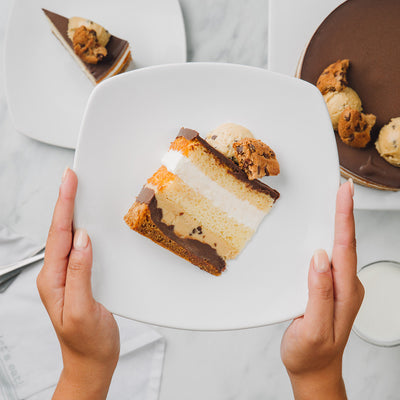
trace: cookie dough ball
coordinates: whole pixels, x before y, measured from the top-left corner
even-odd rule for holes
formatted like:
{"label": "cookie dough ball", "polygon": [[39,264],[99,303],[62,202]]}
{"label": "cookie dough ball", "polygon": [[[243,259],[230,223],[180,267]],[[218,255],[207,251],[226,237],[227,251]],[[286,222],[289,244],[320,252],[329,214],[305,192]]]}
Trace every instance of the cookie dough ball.
{"label": "cookie dough ball", "polygon": [[336,130],[338,129],[338,124],[341,113],[347,108],[349,107],[360,112],[362,111],[362,105],[361,100],[358,95],[354,90],[347,86],[345,89],[339,92],[328,92],[323,96],[325,101],[331,118],[333,129]]}
{"label": "cookie dough ball", "polygon": [[209,144],[215,148],[227,157],[237,162],[235,158],[235,152],[233,148],[233,143],[245,138],[254,138],[253,134],[246,128],[240,125],[233,123],[224,123],[212,131],[207,135],[206,140]]}
{"label": "cookie dough ball", "polygon": [[383,126],[379,134],[379,136],[375,144],[377,150],[382,157],[388,162],[394,166],[400,167],[400,117],[396,118],[393,118],[387,125]]}
{"label": "cookie dough ball", "polygon": [[370,132],[376,121],[376,116],[372,114],[367,115],[350,108],[346,108],[340,115],[338,126],[338,133],[342,141],[346,144],[352,147],[361,148],[365,147],[371,140]]}
{"label": "cookie dough ball", "polygon": [[339,60],[332,64],[327,67],[322,73],[319,78],[317,82],[317,87],[323,95],[331,91],[341,91],[345,89],[348,85],[347,78],[347,70],[349,66],[349,59]]}
{"label": "cookie dough ball", "polygon": [[245,138],[234,143],[233,144],[233,148],[235,152],[239,167],[245,172],[250,180],[257,179],[270,175],[278,175],[280,171],[279,163],[273,150],[263,142],[259,140],[251,138]]}

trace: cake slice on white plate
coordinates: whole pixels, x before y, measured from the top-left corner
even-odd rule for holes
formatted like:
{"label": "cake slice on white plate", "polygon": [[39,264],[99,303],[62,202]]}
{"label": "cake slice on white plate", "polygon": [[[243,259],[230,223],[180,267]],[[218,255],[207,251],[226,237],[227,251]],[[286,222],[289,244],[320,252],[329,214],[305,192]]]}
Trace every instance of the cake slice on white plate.
{"label": "cake slice on white plate", "polygon": [[194,130],[182,128],[162,160],[162,165],[148,180],[124,218],[129,227],[204,270],[214,275],[220,275],[225,268],[226,260],[236,258],[256,231],[260,223],[279,197],[279,193],[259,180],[250,178],[236,163],[212,146]]}
{"label": "cake slice on white plate", "polygon": [[107,78],[116,75],[125,71],[132,60],[130,47],[128,42],[110,34],[106,29],[99,24],[87,19],[79,17],[68,18],[45,9],[42,9],[49,22],[53,33],[59,40],[75,60],[93,84],[97,84]]}

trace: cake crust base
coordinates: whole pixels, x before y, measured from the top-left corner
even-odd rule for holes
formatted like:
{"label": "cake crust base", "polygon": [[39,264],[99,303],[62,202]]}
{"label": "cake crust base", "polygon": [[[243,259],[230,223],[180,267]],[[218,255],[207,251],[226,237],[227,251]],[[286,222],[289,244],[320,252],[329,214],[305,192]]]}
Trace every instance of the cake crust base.
{"label": "cake crust base", "polygon": [[205,259],[197,256],[186,249],[164,234],[152,220],[151,212],[148,204],[135,201],[135,202],[129,210],[124,219],[128,226],[133,230],[150,239],[154,242],[184,259],[188,261],[209,273],[218,277],[225,268],[219,269]]}

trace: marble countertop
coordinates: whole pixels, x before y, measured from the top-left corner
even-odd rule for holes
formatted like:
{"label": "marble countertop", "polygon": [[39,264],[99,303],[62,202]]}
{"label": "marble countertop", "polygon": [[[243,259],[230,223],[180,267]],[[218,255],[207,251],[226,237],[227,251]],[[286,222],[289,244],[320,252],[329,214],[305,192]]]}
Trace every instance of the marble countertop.
{"label": "marble countertop", "polygon": [[[226,332],[196,332],[157,328],[166,339],[167,347],[160,396],[160,400],[186,399],[197,400],[230,400],[287,399],[292,398],[290,383],[280,359],[280,341],[288,323],[254,329]],[[65,167],[73,164],[74,152],[34,141],[16,132],[10,118],[4,93],[4,80],[0,79],[0,223],[7,225],[16,231],[41,242],[45,241],[62,173]],[[267,0],[180,0],[185,21],[188,49],[188,61],[206,61],[229,62],[250,65],[267,68],[268,4]],[[400,399],[400,348],[379,348],[366,343],[352,333],[344,357],[344,377],[350,399],[370,399],[391,400]],[[400,212],[366,211],[356,211],[359,268],[367,263],[381,259],[400,260]],[[3,0],[0,4],[0,53],[3,57],[6,23],[12,0]],[[4,77],[2,61],[0,67],[0,76]]]}

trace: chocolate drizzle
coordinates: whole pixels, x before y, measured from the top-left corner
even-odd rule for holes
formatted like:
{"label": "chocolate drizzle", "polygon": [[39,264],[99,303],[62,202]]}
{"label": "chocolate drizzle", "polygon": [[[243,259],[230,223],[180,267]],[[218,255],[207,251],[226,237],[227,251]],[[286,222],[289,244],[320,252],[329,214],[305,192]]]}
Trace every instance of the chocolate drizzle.
{"label": "chocolate drizzle", "polygon": [[397,49],[400,42],[400,0],[351,0],[344,3],[333,11],[322,23],[313,36],[307,48],[301,68],[300,77],[315,85],[319,76],[326,67],[339,59],[350,59],[350,66],[347,77],[350,86],[358,93],[363,103],[364,113],[374,113],[377,117],[376,125],[371,133],[372,141],[365,149],[352,148],[343,143],[336,133],[336,140],[339,154],[340,166],[354,175],[373,183],[394,189],[400,189],[400,168],[392,166],[381,157],[375,148],[374,143],[382,126],[388,123],[391,118],[400,116],[400,76],[399,72],[400,58],[400,53]]}
{"label": "chocolate drizzle", "polygon": [[[110,39],[106,47],[108,54],[102,61],[96,64],[92,64],[84,63],[85,67],[93,76],[96,81],[97,82],[103,79],[107,74],[115,65],[126,50],[129,45],[127,41],[111,35]],[[73,51],[73,46],[71,41],[68,36],[68,25],[69,19],[63,16],[44,9],[42,9],[45,14],[50,20]]]}
{"label": "chocolate drizzle", "polygon": [[211,264],[220,272],[224,271],[226,263],[223,258],[219,256],[216,250],[207,244],[194,239],[180,237],[175,234],[173,225],[168,225],[162,222],[163,213],[161,209],[157,207],[157,201],[155,193],[151,188],[144,187],[136,198],[137,202],[147,204],[149,208],[152,220],[160,231],[169,238],[196,256],[205,260]]}
{"label": "chocolate drizzle", "polygon": [[236,164],[231,160],[217,150],[201,137],[197,131],[185,128],[181,128],[181,129],[177,137],[183,137],[189,140],[198,140],[201,144],[204,147],[218,159],[220,163],[228,167],[228,172],[232,175],[237,179],[245,183],[249,188],[268,195],[272,198],[275,202],[280,196],[279,192],[273,189],[259,180],[249,180],[245,172],[240,169],[237,164]]}

